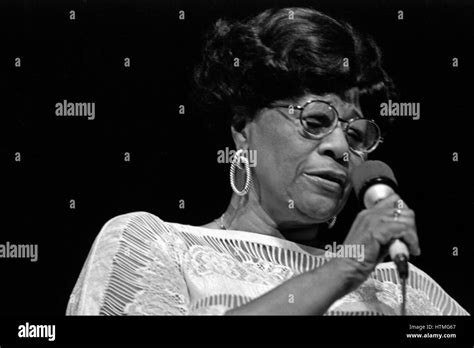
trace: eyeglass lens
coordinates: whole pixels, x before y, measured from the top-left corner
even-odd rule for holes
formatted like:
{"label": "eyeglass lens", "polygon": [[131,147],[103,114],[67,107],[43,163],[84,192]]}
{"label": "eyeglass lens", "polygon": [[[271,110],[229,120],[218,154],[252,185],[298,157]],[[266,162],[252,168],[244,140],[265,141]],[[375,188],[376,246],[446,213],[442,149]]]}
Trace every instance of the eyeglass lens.
{"label": "eyeglass lens", "polygon": [[[306,131],[318,137],[322,137],[330,132],[334,127],[338,120],[337,113],[329,104],[322,102],[315,101],[306,105],[302,111],[301,120]],[[380,136],[378,127],[372,121],[365,119],[357,119],[350,122],[345,129],[346,137],[350,147],[359,151],[366,151],[371,149],[376,143]]]}

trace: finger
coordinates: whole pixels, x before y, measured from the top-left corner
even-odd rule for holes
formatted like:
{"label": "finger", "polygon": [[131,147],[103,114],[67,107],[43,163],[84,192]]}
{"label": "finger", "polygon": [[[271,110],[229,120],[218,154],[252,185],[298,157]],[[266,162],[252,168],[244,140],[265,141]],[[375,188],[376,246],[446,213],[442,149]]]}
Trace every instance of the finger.
{"label": "finger", "polygon": [[382,215],[381,220],[384,222],[400,222],[405,224],[409,226],[414,226],[415,224],[415,219],[414,214],[400,210],[396,213],[393,212],[395,211],[387,211]]}
{"label": "finger", "polygon": [[393,215],[396,209],[391,208],[389,209],[372,209],[374,208],[361,211],[354,222],[352,229],[366,231],[371,229],[375,229],[379,228],[378,226],[381,222],[386,223],[396,222],[400,222],[407,225],[414,225],[414,215],[411,211],[407,211],[397,210],[397,216]]}
{"label": "finger", "polygon": [[405,224],[398,222],[391,221],[387,222],[380,222],[375,228],[375,232],[373,232],[373,237],[378,241],[380,245],[384,246],[389,244],[393,239],[402,238],[406,232],[407,228]]}
{"label": "finger", "polygon": [[[419,240],[416,231],[416,227],[413,219],[407,218],[401,219],[397,221],[383,219],[382,220],[386,224],[391,226],[394,230],[401,229],[401,233],[396,232],[396,236],[391,237],[393,239],[402,239],[408,247],[410,254],[415,256],[419,256],[421,252],[419,245]],[[385,231],[382,227],[380,233],[387,233],[383,240],[389,242],[391,241],[389,234],[391,230],[389,229]]]}
{"label": "finger", "polygon": [[371,208],[377,209],[392,208],[396,208],[396,205],[397,201],[401,200],[400,196],[394,193],[389,196],[381,200]]}
{"label": "finger", "polygon": [[388,216],[386,214],[381,220],[385,222],[390,222],[392,221],[401,223],[406,225],[406,236],[404,237],[408,245],[409,245],[410,253],[417,256],[421,253],[419,245],[418,237],[416,232],[415,215],[413,211],[409,209],[405,210],[395,209],[392,216],[390,216],[390,210],[387,212]]}
{"label": "finger", "polygon": [[404,232],[406,232],[401,238],[407,245],[411,254],[415,256],[419,256],[421,254],[421,250],[419,244],[419,240],[415,229],[411,228],[409,228]]}
{"label": "finger", "polygon": [[415,225],[415,213],[410,209],[405,210],[392,208],[387,209],[387,208],[383,209],[379,208],[380,209],[373,209],[367,210],[363,217],[361,215],[361,222],[366,220],[371,221],[371,220],[375,221],[392,222],[401,222],[408,225]]}
{"label": "finger", "polygon": [[366,230],[368,229],[368,225],[370,222],[370,218],[373,213],[370,209],[365,209],[361,211],[360,211],[353,223],[351,230],[357,231],[360,230]]}

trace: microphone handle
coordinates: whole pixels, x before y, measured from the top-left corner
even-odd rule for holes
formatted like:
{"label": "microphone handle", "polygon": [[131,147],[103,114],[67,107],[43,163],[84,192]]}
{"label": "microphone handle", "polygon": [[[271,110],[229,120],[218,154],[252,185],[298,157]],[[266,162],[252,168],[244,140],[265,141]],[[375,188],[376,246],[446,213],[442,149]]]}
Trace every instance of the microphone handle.
{"label": "microphone handle", "polygon": [[391,244],[389,248],[389,253],[392,261],[396,264],[397,268],[400,278],[405,279],[408,277],[408,266],[409,252],[406,244],[399,239],[395,239]]}
{"label": "microphone handle", "polygon": [[400,308],[400,315],[405,316],[406,314],[406,285],[409,272],[408,269],[408,262],[409,254],[408,249],[405,243],[398,239],[395,239],[392,243],[389,248],[389,252],[392,260],[395,264],[400,278],[402,295],[402,300]]}

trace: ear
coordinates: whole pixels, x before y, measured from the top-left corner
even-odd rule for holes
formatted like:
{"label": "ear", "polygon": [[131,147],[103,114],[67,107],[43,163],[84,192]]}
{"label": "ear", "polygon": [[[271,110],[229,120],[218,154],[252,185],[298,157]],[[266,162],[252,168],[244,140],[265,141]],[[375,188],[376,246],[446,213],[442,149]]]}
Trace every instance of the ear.
{"label": "ear", "polygon": [[249,139],[249,123],[250,125],[249,121],[243,128],[242,130],[238,131],[232,125],[231,128],[232,138],[233,138],[236,149],[248,149],[249,147],[248,141]]}

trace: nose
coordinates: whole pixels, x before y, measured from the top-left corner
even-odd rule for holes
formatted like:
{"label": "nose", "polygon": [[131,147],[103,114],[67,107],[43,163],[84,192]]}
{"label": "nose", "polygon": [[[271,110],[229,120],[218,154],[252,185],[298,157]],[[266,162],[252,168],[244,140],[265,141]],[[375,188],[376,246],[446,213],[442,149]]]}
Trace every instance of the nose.
{"label": "nose", "polygon": [[318,147],[318,151],[321,155],[325,155],[330,157],[339,162],[343,159],[344,153],[349,152],[349,146],[346,139],[345,134],[339,122],[337,127],[328,135],[322,139]]}

